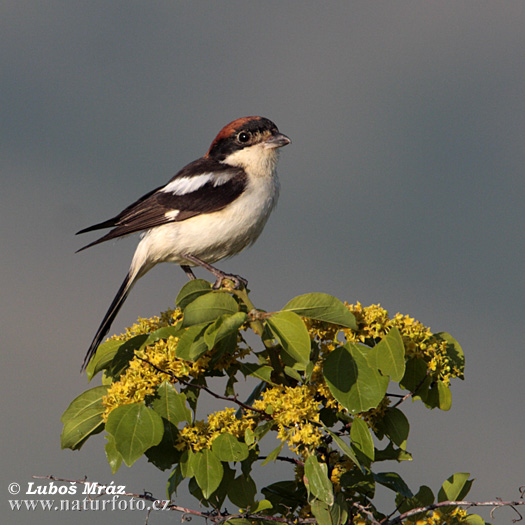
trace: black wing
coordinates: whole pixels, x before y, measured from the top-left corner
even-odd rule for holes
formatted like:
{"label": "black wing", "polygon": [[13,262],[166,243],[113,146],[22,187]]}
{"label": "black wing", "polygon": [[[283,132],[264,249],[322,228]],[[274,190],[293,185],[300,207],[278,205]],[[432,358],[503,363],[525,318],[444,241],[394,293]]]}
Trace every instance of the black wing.
{"label": "black wing", "polygon": [[247,182],[247,176],[242,168],[235,168],[204,157],[188,165],[179,172],[164,186],[155,189],[142,197],[113,218],[82,230],[78,234],[109,227],[113,228],[110,232],[97,240],[83,247],[79,251],[106,241],[159,226],[171,222],[184,220],[205,213],[212,213],[220,210],[240,196],[244,192]]}

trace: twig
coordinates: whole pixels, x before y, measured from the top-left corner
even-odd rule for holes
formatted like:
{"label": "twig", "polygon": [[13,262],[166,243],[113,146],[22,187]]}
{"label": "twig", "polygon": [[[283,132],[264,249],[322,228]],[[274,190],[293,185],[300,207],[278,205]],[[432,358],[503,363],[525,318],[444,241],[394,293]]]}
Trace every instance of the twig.
{"label": "twig", "polygon": [[[145,491],[141,494],[122,491],[118,495],[150,501],[159,509],[175,511],[183,513],[183,517],[197,516],[211,521],[216,525],[220,525],[229,520],[237,518],[243,518],[249,520],[260,520],[293,525],[308,525],[316,522],[316,518],[305,518],[283,517],[261,514],[244,513],[232,514],[215,510],[209,511],[198,511],[177,505],[169,500],[163,500],[156,498],[149,492]],[[495,510],[502,507],[510,507],[517,513],[518,518],[513,519],[513,524],[524,519],[516,507],[525,504],[525,500],[513,501],[504,501],[498,499],[494,501],[479,502],[475,501],[445,501],[426,506],[412,509],[393,519],[386,518],[379,522],[374,516],[373,512],[367,507],[356,502],[352,503],[361,513],[366,514],[372,525],[395,525],[410,517],[436,509],[449,506],[464,507],[492,507],[490,514],[492,519]],[[44,476],[33,475],[32,479],[38,479],[85,485],[89,484],[92,488],[96,488],[96,495],[88,494],[89,499],[94,499],[101,496],[115,494],[113,481],[109,486],[94,482],[89,482],[87,478],[75,480],[57,477],[52,475]],[[290,458],[277,458],[286,461]],[[149,511],[146,518],[148,524]],[[110,493],[107,489],[112,489]]]}
{"label": "twig", "polygon": [[392,408],[396,408],[397,407],[402,403],[411,397],[417,394],[418,391],[426,380],[426,375],[419,383],[416,387],[413,392],[410,392],[401,398],[397,403],[392,406]]}
{"label": "twig", "polygon": [[364,506],[360,504],[357,502],[353,502],[353,506],[357,508],[358,509],[360,513],[366,514],[368,518],[370,521],[371,525],[381,525],[381,523],[376,520],[374,516],[372,511],[369,510],[369,506]]}
{"label": "twig", "polygon": [[[164,507],[166,500],[162,500],[154,497],[151,493],[145,491],[141,494],[130,492],[118,492],[118,495],[141,499],[155,503],[160,504],[158,508],[163,508],[209,519],[211,512],[209,511],[197,511],[180,506],[170,502],[169,504]],[[85,485],[89,485],[97,489],[93,498],[91,493],[87,495],[90,500],[105,495],[113,495],[114,484],[109,484],[113,491],[108,493],[108,486],[95,482],[89,482],[86,475],[83,479],[77,480],[61,478],[52,475],[42,476],[33,475],[32,479],[38,479],[56,481],[67,483],[73,483]]]}
{"label": "twig", "polygon": [[[304,525],[316,523],[316,518],[299,518],[299,519],[259,514],[246,513],[234,514],[230,514],[226,512],[219,512],[215,509],[210,511],[198,511],[183,507],[170,502],[167,505],[167,500],[162,500],[154,497],[151,493],[145,491],[141,494],[130,492],[122,492],[117,495],[141,499],[158,504],[157,509],[169,510],[183,513],[183,520],[186,516],[188,521],[190,516],[196,516],[212,521],[215,525],[219,525],[231,519],[238,518],[244,518],[250,520],[261,520],[278,523],[283,523],[293,525]],[[95,482],[89,482],[87,476],[82,479],[69,479],[57,477],[52,475],[44,476],[33,475],[32,479],[48,480],[69,483],[87,485],[97,488],[97,493],[95,497],[100,497],[104,495],[113,495],[106,491],[106,485]],[[147,524],[151,508],[146,517],[146,524]],[[88,499],[95,499],[92,496]]]}
{"label": "twig", "polygon": [[494,501],[479,502],[473,501],[446,501],[437,503],[423,507],[412,509],[391,520],[381,522],[381,525],[394,525],[400,523],[404,520],[414,515],[427,512],[436,509],[449,506],[474,507],[493,507],[491,511],[491,518],[495,509],[502,507],[511,507],[518,514],[519,518],[513,520],[513,523],[522,520],[522,516],[515,507],[521,505],[525,505],[525,500],[517,501],[505,501],[498,500]]}
{"label": "twig", "polygon": [[[285,462],[287,462],[296,465],[304,465],[304,462],[300,461],[300,460],[287,457],[279,456],[278,456],[273,459]],[[264,460],[268,458],[268,456],[259,456],[258,460]]]}
{"label": "twig", "polygon": [[218,394],[209,389],[207,386],[188,382],[175,375],[173,372],[164,370],[147,360],[138,356],[134,356],[138,359],[149,365],[159,372],[168,375],[173,379],[186,386],[192,388],[197,388],[205,391],[215,398],[231,402],[237,404],[242,408],[260,414],[264,419],[268,420],[272,418],[263,410],[257,409],[237,399],[236,395],[233,397],[223,396]]}
{"label": "twig", "polygon": [[[397,401],[392,407],[392,408],[396,408],[397,407],[402,403],[411,397],[416,393],[414,392],[409,392],[409,393],[403,396],[398,396],[402,398]],[[397,395],[396,397],[398,397]]]}

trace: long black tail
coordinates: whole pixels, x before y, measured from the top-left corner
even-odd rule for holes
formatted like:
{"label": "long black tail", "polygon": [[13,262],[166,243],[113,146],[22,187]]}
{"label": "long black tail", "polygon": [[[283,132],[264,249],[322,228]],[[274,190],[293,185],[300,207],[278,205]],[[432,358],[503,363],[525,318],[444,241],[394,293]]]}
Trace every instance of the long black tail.
{"label": "long black tail", "polygon": [[85,357],[81,368],[81,372],[85,370],[89,362],[95,353],[98,347],[101,343],[108,332],[114,320],[127,297],[132,287],[136,280],[137,274],[130,269],[124,281],[118,291],[103,319],[101,324],[89,348]]}

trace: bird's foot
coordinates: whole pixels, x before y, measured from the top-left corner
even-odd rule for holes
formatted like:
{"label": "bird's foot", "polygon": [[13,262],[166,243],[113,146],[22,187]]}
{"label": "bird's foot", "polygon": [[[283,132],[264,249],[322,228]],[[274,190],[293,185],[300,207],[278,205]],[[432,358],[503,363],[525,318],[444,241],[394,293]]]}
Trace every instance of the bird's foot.
{"label": "bird's foot", "polygon": [[227,280],[233,282],[233,289],[237,289],[241,288],[241,284],[243,287],[247,287],[248,281],[242,277],[238,275],[230,274],[220,272],[216,274],[217,279],[212,288],[215,289],[221,289],[223,281]]}

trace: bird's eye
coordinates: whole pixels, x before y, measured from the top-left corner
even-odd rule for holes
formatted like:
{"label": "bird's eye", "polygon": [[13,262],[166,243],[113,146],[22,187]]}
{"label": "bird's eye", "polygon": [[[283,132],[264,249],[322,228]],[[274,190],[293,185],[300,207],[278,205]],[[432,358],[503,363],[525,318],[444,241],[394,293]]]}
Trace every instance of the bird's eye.
{"label": "bird's eye", "polygon": [[252,135],[248,132],[240,132],[237,137],[237,138],[240,143],[246,143],[250,140],[251,136]]}

